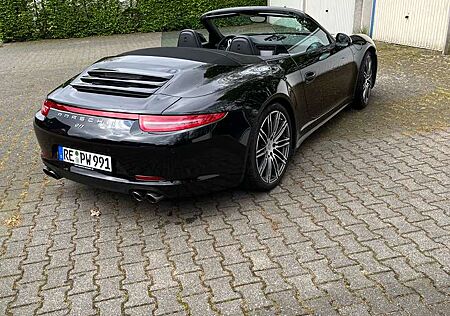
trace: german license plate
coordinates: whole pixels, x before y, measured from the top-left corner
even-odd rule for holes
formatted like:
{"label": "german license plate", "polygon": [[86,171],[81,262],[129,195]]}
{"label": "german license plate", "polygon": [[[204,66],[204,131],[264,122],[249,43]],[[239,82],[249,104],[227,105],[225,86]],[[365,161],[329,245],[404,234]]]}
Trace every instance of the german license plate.
{"label": "german license plate", "polygon": [[70,163],[91,169],[96,169],[105,171],[112,172],[111,156],[109,156],[88,152],[61,146],[58,146],[58,160]]}

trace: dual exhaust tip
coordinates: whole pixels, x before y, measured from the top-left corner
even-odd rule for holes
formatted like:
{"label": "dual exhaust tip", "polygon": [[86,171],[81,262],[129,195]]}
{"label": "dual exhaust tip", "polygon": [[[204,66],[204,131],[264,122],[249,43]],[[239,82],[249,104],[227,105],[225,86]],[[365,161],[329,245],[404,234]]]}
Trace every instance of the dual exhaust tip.
{"label": "dual exhaust tip", "polygon": [[145,199],[152,203],[152,204],[157,203],[163,199],[164,199],[164,196],[161,194],[153,192],[136,191],[136,190],[131,192],[132,197],[137,201],[140,202],[144,201]]}
{"label": "dual exhaust tip", "polygon": [[[144,201],[146,198],[151,204],[157,203],[163,199],[165,197],[161,194],[153,192],[150,192],[140,191],[135,190],[131,192],[132,197],[137,201],[140,202]],[[60,176],[55,172],[47,168],[43,168],[43,172],[48,176],[58,180],[62,178]]]}
{"label": "dual exhaust tip", "polygon": [[47,168],[43,168],[43,170],[44,174],[57,180],[61,179],[61,175],[60,177],[58,174],[51,170]]}

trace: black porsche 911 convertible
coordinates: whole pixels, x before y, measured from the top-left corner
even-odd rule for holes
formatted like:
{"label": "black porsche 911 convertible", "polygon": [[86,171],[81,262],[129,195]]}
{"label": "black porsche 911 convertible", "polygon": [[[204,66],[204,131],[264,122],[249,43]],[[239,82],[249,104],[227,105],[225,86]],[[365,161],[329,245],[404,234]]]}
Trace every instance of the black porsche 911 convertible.
{"label": "black porsche 911 convertible", "polygon": [[187,29],[180,32],[177,47],[140,49],[100,60],[50,93],[35,117],[34,129],[41,148],[45,174],[55,178],[64,178],[109,190],[132,194],[135,199],[156,202],[165,197],[173,198],[203,193],[244,184],[255,190],[270,190],[279,183],[296,148],[313,132],[348,105],[361,110],[367,105],[376,78],[377,58],[375,45],[368,36],[337,34],[334,38],[313,19],[303,12],[288,8],[266,7],[239,7],[212,11],[200,16],[205,29],[201,32]]}

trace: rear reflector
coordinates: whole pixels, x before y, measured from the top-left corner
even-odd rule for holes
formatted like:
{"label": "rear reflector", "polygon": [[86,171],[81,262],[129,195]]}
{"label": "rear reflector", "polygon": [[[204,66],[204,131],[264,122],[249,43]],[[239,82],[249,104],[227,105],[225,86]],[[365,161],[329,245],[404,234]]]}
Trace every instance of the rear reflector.
{"label": "rear reflector", "polygon": [[139,115],[139,126],[142,131],[151,132],[165,132],[178,131],[190,129],[210,124],[215,122],[225,117],[226,113],[215,113],[211,114],[187,115],[164,116],[160,115]]}
{"label": "rear reflector", "polygon": [[149,181],[147,182],[155,181],[159,181],[163,180],[163,178],[158,176],[148,176],[140,175],[136,175],[135,178],[136,180],[141,181]]}
{"label": "rear reflector", "polygon": [[41,108],[41,113],[46,117],[51,109],[54,109],[62,111],[93,116],[112,118],[131,120],[139,120],[139,125],[141,130],[147,132],[168,132],[186,130],[210,124],[220,120],[226,116],[226,113],[199,114],[195,115],[173,115],[169,116],[163,115],[148,115],[128,113],[104,111],[81,108],[59,104],[49,100],[45,100]]}

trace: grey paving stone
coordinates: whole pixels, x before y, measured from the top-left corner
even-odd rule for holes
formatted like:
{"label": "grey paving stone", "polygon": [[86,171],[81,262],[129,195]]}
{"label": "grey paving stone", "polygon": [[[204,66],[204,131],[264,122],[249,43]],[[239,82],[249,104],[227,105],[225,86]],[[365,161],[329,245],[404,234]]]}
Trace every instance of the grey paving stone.
{"label": "grey paving stone", "polygon": [[122,272],[119,267],[120,257],[115,257],[115,258],[96,260],[96,264],[98,265],[99,270],[95,277],[97,279],[109,278],[111,277],[120,276],[124,273],[123,269]]}
{"label": "grey paving stone", "polygon": [[179,282],[181,282],[182,292],[182,296],[189,296],[191,295],[204,293],[208,291],[208,288],[203,285],[202,282],[201,277],[201,273],[198,271],[194,271],[196,272],[193,272],[182,274],[177,275],[176,277]]}
{"label": "grey paving stone", "polygon": [[170,262],[168,258],[164,249],[160,249],[162,250],[155,250],[147,254],[146,255],[146,259],[147,257],[149,262],[147,268],[150,269],[159,269],[161,268],[170,266]]}
{"label": "grey paving stone", "polygon": [[94,298],[96,294],[95,292],[84,292],[86,293],[81,293],[71,296],[67,297],[70,302],[70,315],[89,315],[97,313],[93,306]]}
{"label": "grey paving stone", "polygon": [[326,259],[322,259],[322,260],[313,261],[309,262],[303,264],[304,267],[311,271],[314,276],[315,281],[317,284],[322,283],[339,280],[341,276],[333,272],[330,268],[327,260]]}
{"label": "grey paving stone", "polygon": [[18,241],[13,241],[5,243],[4,244],[5,249],[2,255],[3,258],[11,258],[24,256],[26,240],[20,240]]}
{"label": "grey paving stone", "polygon": [[284,242],[282,237],[278,237],[276,238],[266,239],[261,242],[269,249],[269,256],[272,258],[280,256],[284,256],[287,255],[292,254],[292,250],[288,248]]}
{"label": "grey paving stone", "polygon": [[123,284],[123,288],[126,292],[127,300],[125,304],[125,308],[129,308],[134,307],[141,305],[146,305],[154,303],[154,299],[150,296],[149,288],[150,284],[149,280],[130,284]]}
{"label": "grey paving stone", "polygon": [[263,282],[265,284],[264,289],[264,293],[266,294],[284,291],[292,288],[292,286],[286,282],[286,280],[282,277],[280,269],[271,269],[269,270],[256,271],[255,273]]}
{"label": "grey paving stone", "polygon": [[298,292],[301,300],[306,300],[323,296],[326,294],[316,286],[313,282],[313,278],[310,274],[305,274],[288,278],[289,283],[293,285]]}
{"label": "grey paving stone", "polygon": [[307,314],[308,310],[297,300],[294,290],[287,290],[289,291],[277,292],[267,294],[268,298],[275,302],[277,306],[277,312],[282,315],[300,315]]}
{"label": "grey paving stone", "polygon": [[14,288],[15,282],[21,277],[18,275],[14,276],[12,276],[4,277],[0,278],[0,297],[4,298],[13,296],[12,297],[16,294],[16,290],[14,290]]}
{"label": "grey paving stone", "polygon": [[423,299],[426,304],[435,304],[440,303],[446,301],[447,297],[436,289],[433,285],[432,282],[428,279],[419,278],[411,281],[406,282],[405,285],[414,288],[416,292],[418,292]]}
{"label": "grey paving stone", "polygon": [[10,311],[11,315],[15,315],[19,316],[24,315],[30,315],[34,314],[39,307],[39,304],[37,303],[32,303],[30,304],[11,308]]}
{"label": "grey paving stone", "polygon": [[121,283],[122,278],[120,277],[109,277],[111,278],[100,279],[95,281],[95,283],[98,287],[98,293],[96,297],[95,296],[95,301],[102,301],[112,299],[119,298],[125,295],[125,293],[121,288],[120,281]]}
{"label": "grey paving stone", "polygon": [[345,267],[337,269],[339,273],[343,274],[349,285],[350,289],[354,290],[369,287],[375,286],[375,283],[369,279],[366,275],[367,273],[361,268],[357,266],[348,266],[350,267]]}
{"label": "grey paving stone", "polygon": [[201,269],[194,262],[193,258],[194,254],[189,252],[190,253],[187,253],[176,255],[169,258],[174,262],[175,266],[176,274],[180,274],[197,271]]}
{"label": "grey paving stone", "polygon": [[336,247],[332,248],[329,248],[319,249],[318,252],[323,255],[328,259],[329,265],[330,267],[334,269],[352,265],[355,265],[357,262],[351,259],[347,256],[344,253],[340,247]]}
{"label": "grey paving stone", "polygon": [[235,244],[239,243],[237,239],[233,238],[232,233],[232,229],[230,228],[228,229],[219,230],[211,231],[210,235],[211,234],[214,238],[216,248],[217,247],[226,246]]}
{"label": "grey paving stone", "polygon": [[278,237],[281,236],[281,232],[283,228],[278,227],[272,220],[267,220],[266,222],[260,223],[253,225],[253,227],[257,232],[258,238],[261,240]]}
{"label": "grey paving stone", "polygon": [[395,304],[389,301],[380,289],[376,287],[370,287],[372,288],[367,288],[359,290],[358,293],[361,297],[364,297],[365,301],[369,303],[371,312],[375,314],[386,313],[390,313],[394,312],[399,311],[399,307]]}
{"label": "grey paving stone", "polygon": [[176,288],[168,288],[159,290],[156,291],[152,291],[152,294],[156,299],[157,308],[154,315],[161,315],[171,313],[179,312],[184,310],[183,305],[179,302],[177,298],[177,294],[179,290]]}
{"label": "grey paving stone", "polygon": [[71,283],[71,288],[68,294],[71,295],[82,293],[88,291],[96,291],[97,287],[94,283],[94,276],[96,273],[95,269],[94,271],[90,271],[82,272],[74,274],[69,274],[69,279]]}
{"label": "grey paving stone", "polygon": [[428,237],[424,231],[419,231],[421,232],[416,232],[410,233],[405,235],[405,237],[409,238],[415,242],[415,243],[421,251],[433,250],[434,249],[439,248],[442,246],[440,244],[434,241],[430,238]]}
{"label": "grey paving stone", "polygon": [[214,240],[201,240],[203,241],[194,242],[192,245],[196,252],[195,259],[196,260],[201,260],[206,258],[210,258],[217,257],[221,254],[215,250],[214,245]]}
{"label": "grey paving stone", "polygon": [[344,253],[349,254],[366,251],[368,248],[362,245],[364,244],[357,242],[356,238],[352,235],[342,235],[344,236],[340,236],[333,238],[338,241],[340,245],[344,248]]}
{"label": "grey paving stone", "polygon": [[223,259],[224,257],[223,265],[229,265],[238,263],[249,262],[249,260],[245,257],[241,253],[239,245],[229,245],[231,246],[226,246],[218,248],[217,249],[222,255]]}
{"label": "grey paving stone", "polygon": [[232,265],[227,266],[226,269],[231,272],[233,279],[232,283],[234,287],[241,285],[243,285],[253,283],[260,281],[252,271],[251,268],[251,264],[249,263],[243,262],[245,263],[240,263]]}
{"label": "grey paving stone", "polygon": [[246,251],[245,256],[249,258],[252,266],[251,268],[253,272],[254,271],[264,270],[277,267],[276,265],[267,254],[267,251],[261,250],[256,250],[258,251],[247,252]]}
{"label": "grey paving stone", "polygon": [[300,242],[300,243],[289,245],[289,247],[293,250],[297,260],[301,263],[318,260],[322,259],[324,257],[315,248],[313,243],[311,242]]}
{"label": "grey paving stone", "polygon": [[435,315],[427,305],[422,303],[422,302],[419,295],[415,294],[409,294],[411,295],[401,296],[396,299],[397,304],[403,308],[405,310],[406,310],[413,315]]}
{"label": "grey paving stone", "polygon": [[219,278],[211,280],[205,282],[208,287],[212,290],[212,301],[216,303],[240,298],[239,294],[235,292],[231,286],[232,277],[222,277],[224,278]]}
{"label": "grey paving stone", "polygon": [[268,239],[264,239],[261,241],[258,239],[260,231],[257,233],[252,233],[243,235],[239,235],[235,237],[239,242],[242,248],[242,252],[247,252],[265,249],[264,244],[267,240],[271,240],[272,238]]}
{"label": "grey paving stone", "polygon": [[67,313],[69,306],[65,299],[68,290],[68,286],[63,287],[55,288],[41,292],[43,304],[37,311],[38,314],[47,314],[54,311],[58,311],[62,309]]}
{"label": "grey paving stone", "polygon": [[98,254],[96,258],[98,260],[114,258],[122,256],[121,255],[121,253],[117,250],[117,246],[113,243],[115,242],[108,241],[104,242],[100,242],[96,243],[96,249],[98,250]]}
{"label": "grey paving stone", "polygon": [[318,297],[320,298],[314,298],[308,301],[307,304],[308,308],[318,315],[338,315],[338,313],[334,307],[331,304],[327,298],[323,297]]}
{"label": "grey paving stone", "polygon": [[336,305],[340,307],[347,306],[358,303],[363,303],[361,299],[353,292],[348,289],[343,279],[338,281],[334,281],[319,285],[320,288],[327,292],[327,293],[331,299]]}
{"label": "grey paving stone", "polygon": [[196,295],[195,295],[183,298],[183,300],[187,302],[189,312],[191,315],[206,316],[213,315],[217,315],[217,313],[213,311],[206,295],[198,294]]}
{"label": "grey paving stone", "polygon": [[440,264],[436,263],[428,263],[430,264],[425,264],[415,267],[416,270],[421,272],[425,275],[431,280],[432,280],[433,284],[436,288],[444,288],[449,287],[450,283],[450,274],[443,269],[442,268]]}
{"label": "grey paving stone", "polygon": [[50,258],[48,257],[47,252],[49,245],[41,245],[39,246],[27,247],[26,249],[27,255],[28,253],[27,258],[22,262],[25,264],[30,264],[45,261],[49,261]]}
{"label": "grey paving stone", "polygon": [[243,307],[244,311],[250,311],[266,307],[272,306],[274,304],[263,294],[263,284],[259,283],[255,283],[251,284],[241,285],[235,289],[240,292],[243,298],[244,302]]}
{"label": "grey paving stone", "polygon": [[228,316],[232,316],[236,315],[236,316],[240,315],[244,315],[244,314],[241,307],[242,303],[242,299],[235,299],[237,300],[233,300],[220,303],[216,304],[216,308],[219,310],[222,315]]}
{"label": "grey paving stone", "polygon": [[35,282],[22,284],[16,284],[15,288],[17,292],[15,299],[10,305],[12,307],[17,307],[27,305],[33,303],[38,303],[41,301],[41,297],[39,295],[39,289],[44,283],[44,281],[39,281]]}
{"label": "grey paving stone", "polygon": [[44,269],[44,268],[48,263],[48,261],[40,261],[42,262],[37,262],[28,264],[24,264],[20,267],[23,271],[23,273],[19,283],[28,283],[45,280]]}
{"label": "grey paving stone", "polygon": [[350,257],[360,264],[366,273],[370,274],[383,272],[391,270],[390,269],[390,268],[385,266],[381,263],[375,259],[372,252],[361,252],[363,253],[358,253],[350,255]]}
{"label": "grey paving stone", "polygon": [[72,269],[72,264],[70,257],[70,255],[73,249],[69,248],[65,248],[67,249],[63,249],[54,251],[49,251],[50,262],[48,266],[45,268],[50,269],[61,267],[66,267],[70,266]]}
{"label": "grey paving stone", "polygon": [[355,305],[347,306],[343,307],[339,309],[339,312],[343,315],[353,315],[368,316],[372,315],[369,312],[369,307],[365,305],[361,304],[353,304]]}
{"label": "grey paving stone", "polygon": [[147,281],[150,279],[146,273],[144,265],[143,265],[139,263],[133,263],[131,264],[125,264],[120,266],[121,270],[123,270],[125,275],[125,279],[123,280],[123,284],[135,283],[138,282]]}
{"label": "grey paving stone", "polygon": [[126,314],[132,316],[139,316],[152,315],[153,311],[154,311],[155,307],[154,305],[141,305],[139,306],[132,307],[130,308],[126,308],[125,311]]}
{"label": "grey paving stone", "polygon": [[408,280],[412,280],[422,276],[422,274],[416,270],[413,269],[408,263],[405,258],[401,257],[397,257],[399,258],[388,259],[384,261],[383,262],[384,265],[389,267],[395,272],[397,279],[403,282]]}
{"label": "grey paving stone", "polygon": [[71,271],[73,274],[91,271],[93,271],[97,269],[94,263],[94,257],[97,255],[94,253],[86,253],[88,254],[84,254],[73,256],[71,256],[71,260],[73,261],[73,268]]}
{"label": "grey paving stone", "polygon": [[133,245],[131,246],[121,247],[120,246],[119,251],[123,253],[122,258],[122,263],[125,264],[131,263],[142,262],[146,260],[142,254],[143,249],[143,245]]}
{"label": "grey paving stone", "polygon": [[[105,315],[103,316],[112,315],[117,315],[121,313],[121,307],[123,299],[121,298],[118,298],[114,299],[110,299],[102,301],[96,302],[95,301],[94,305],[99,312],[100,315]],[[129,310],[126,311],[129,312]],[[133,309],[132,307],[131,310]],[[131,311],[130,314],[132,313]]]}
{"label": "grey paving stone", "polygon": [[171,287],[177,286],[179,284],[173,280],[172,273],[172,269],[169,267],[165,267],[167,268],[164,268],[152,270],[148,272],[153,281],[152,284],[151,290],[154,291]]}

